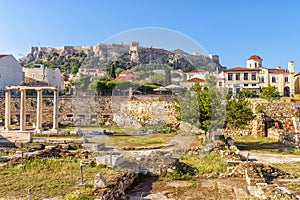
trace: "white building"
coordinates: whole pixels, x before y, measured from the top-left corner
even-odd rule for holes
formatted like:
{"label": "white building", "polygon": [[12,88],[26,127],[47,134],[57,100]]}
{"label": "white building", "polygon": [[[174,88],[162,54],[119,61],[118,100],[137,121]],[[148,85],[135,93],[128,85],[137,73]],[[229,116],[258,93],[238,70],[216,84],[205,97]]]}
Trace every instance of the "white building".
{"label": "white building", "polygon": [[6,86],[16,86],[20,85],[21,82],[24,81],[24,74],[22,71],[22,67],[16,59],[11,55],[0,55],[0,90],[4,90]]}
{"label": "white building", "polygon": [[198,69],[188,72],[187,71],[184,75],[187,81],[189,79],[196,78],[205,79],[205,75],[209,73],[208,71],[200,69]]}
{"label": "white building", "polygon": [[[53,69],[45,67],[41,64],[35,64],[33,68],[23,68],[23,73],[24,71],[26,80],[33,80],[37,83],[45,84],[49,86],[54,86],[58,88],[59,89],[63,89],[64,87],[64,83],[62,75],[59,69],[57,68]],[[29,82],[32,83],[32,81]]]}

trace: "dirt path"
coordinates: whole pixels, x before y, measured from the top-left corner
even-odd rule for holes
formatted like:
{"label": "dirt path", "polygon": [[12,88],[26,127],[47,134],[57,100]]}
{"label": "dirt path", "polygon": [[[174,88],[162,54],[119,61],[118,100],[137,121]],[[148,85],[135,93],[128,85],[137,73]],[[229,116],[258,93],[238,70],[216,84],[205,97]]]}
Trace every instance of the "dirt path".
{"label": "dirt path", "polygon": [[244,151],[242,153],[246,158],[248,153],[249,153],[249,160],[254,162],[258,162],[268,164],[276,163],[293,162],[300,162],[300,155],[290,155],[274,154],[256,153]]}

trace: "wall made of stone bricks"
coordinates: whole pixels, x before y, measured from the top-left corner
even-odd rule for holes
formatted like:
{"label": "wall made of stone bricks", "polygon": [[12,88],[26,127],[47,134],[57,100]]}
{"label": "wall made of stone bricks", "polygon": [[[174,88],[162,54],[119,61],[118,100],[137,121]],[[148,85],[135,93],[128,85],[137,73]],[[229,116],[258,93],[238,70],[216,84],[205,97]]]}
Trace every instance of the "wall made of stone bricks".
{"label": "wall made of stone bricks", "polygon": [[[270,102],[262,99],[250,99],[250,106],[252,110],[256,117],[243,129],[224,129],[223,132],[229,135],[241,135],[268,136],[270,129],[270,137],[276,139],[278,138],[278,133],[294,133],[295,131],[292,118],[296,115],[297,111],[295,107],[295,103],[291,102],[274,101]],[[268,130],[266,134],[266,130]]]}
{"label": "wall made of stone bricks", "polygon": [[[58,114],[60,122],[78,118],[84,118],[83,120],[88,121],[95,120],[96,124],[114,120],[113,119],[113,114],[121,111],[123,114],[134,117],[146,118],[161,119],[167,124],[177,123],[176,113],[172,99],[160,98],[151,96],[147,97],[137,98],[130,100],[126,97],[121,98],[113,97],[91,97],[76,96],[72,97],[59,97],[59,101],[58,108],[59,114]],[[43,97],[43,123],[52,123],[53,117],[53,97]],[[36,109],[37,101],[36,97],[27,97],[26,102],[26,114],[30,116],[28,121],[31,123],[36,123]],[[13,122],[17,122],[18,117],[20,114],[20,97],[11,97],[11,114]],[[0,118],[4,123],[5,115],[5,97],[0,97]]]}

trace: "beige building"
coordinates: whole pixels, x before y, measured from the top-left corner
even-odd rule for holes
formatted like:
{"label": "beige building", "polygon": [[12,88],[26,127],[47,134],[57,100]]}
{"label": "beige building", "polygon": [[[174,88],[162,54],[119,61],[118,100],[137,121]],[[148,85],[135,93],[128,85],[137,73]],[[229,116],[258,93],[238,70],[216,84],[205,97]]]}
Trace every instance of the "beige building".
{"label": "beige building", "polygon": [[252,55],[247,59],[246,63],[246,67],[239,67],[228,69],[223,71],[225,80],[225,86],[230,94],[238,94],[240,90],[250,90],[258,92],[264,87],[272,86],[276,88],[281,96],[288,97],[294,97],[295,91],[294,66],[294,62],[289,60],[288,64],[288,68],[286,69],[279,66],[275,68],[271,69],[263,67],[262,63],[262,59],[256,55]]}
{"label": "beige building", "polygon": [[227,90],[228,94],[236,95],[237,94],[242,90],[249,90],[257,92],[259,92],[260,89],[259,82],[260,77],[259,76],[261,69],[257,68],[237,67],[233,68],[231,68],[223,71],[225,82],[224,80],[224,85]]}

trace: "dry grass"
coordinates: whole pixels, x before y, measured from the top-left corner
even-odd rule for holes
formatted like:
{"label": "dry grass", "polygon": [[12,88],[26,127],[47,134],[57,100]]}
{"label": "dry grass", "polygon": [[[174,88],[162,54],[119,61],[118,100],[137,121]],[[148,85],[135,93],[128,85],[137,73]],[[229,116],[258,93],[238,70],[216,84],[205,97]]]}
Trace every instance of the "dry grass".
{"label": "dry grass", "polygon": [[[289,173],[294,175],[295,176],[299,178],[300,176],[300,162],[288,162],[290,163],[285,163],[273,164],[273,166]],[[291,190],[295,192],[295,194],[300,194],[300,182],[291,182],[287,183],[282,183],[284,186]]]}
{"label": "dry grass", "polygon": [[[16,166],[10,166],[6,168],[2,168],[0,172],[0,197],[22,198],[26,197],[28,189],[31,188],[32,192],[32,196],[38,199],[59,196],[63,196],[67,194],[81,189],[76,186],[80,181],[80,176],[79,172],[80,160],[74,159],[68,159],[48,158],[46,159],[36,159],[32,161],[26,161],[25,168]],[[93,165],[83,167],[84,182],[88,183],[86,193],[90,196],[93,185],[94,176],[98,173],[102,173],[105,178],[116,171],[106,168],[93,166]]]}

